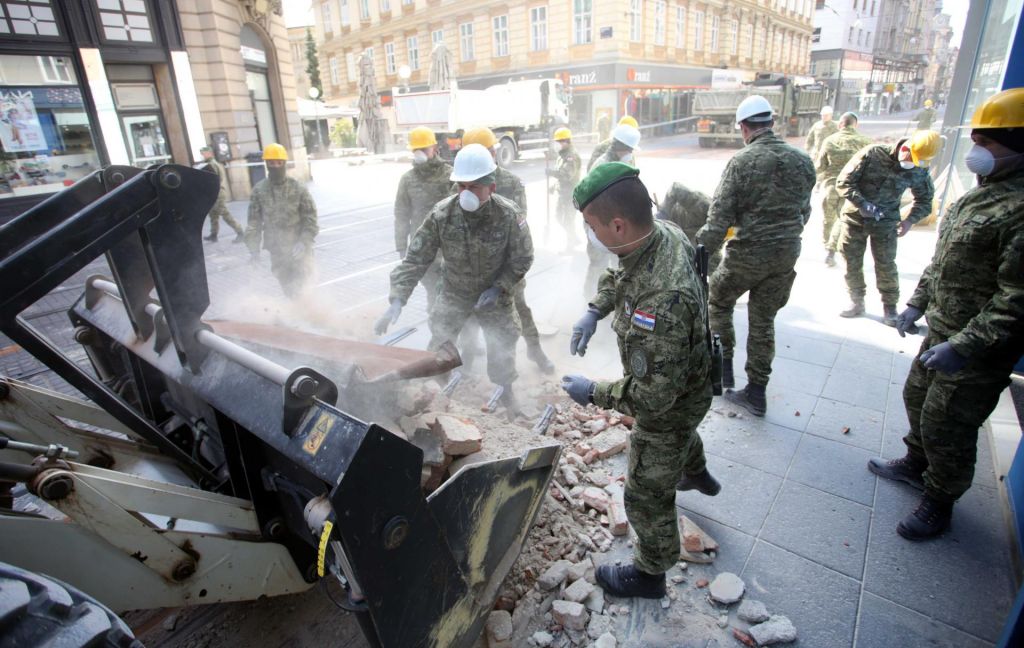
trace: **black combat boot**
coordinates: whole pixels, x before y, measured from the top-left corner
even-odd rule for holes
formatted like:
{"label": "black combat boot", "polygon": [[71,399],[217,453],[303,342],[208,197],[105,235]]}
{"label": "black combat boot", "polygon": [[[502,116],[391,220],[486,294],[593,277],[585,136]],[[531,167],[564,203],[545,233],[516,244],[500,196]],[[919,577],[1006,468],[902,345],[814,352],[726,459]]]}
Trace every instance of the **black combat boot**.
{"label": "black combat boot", "polygon": [[862,316],[865,312],[865,308],[863,299],[853,300],[848,308],[840,313],[840,317],[847,318],[854,318]]}
{"label": "black combat boot", "polygon": [[735,404],[742,406],[752,414],[759,417],[763,417],[766,412],[766,403],[765,386],[752,383],[748,383],[744,389],[739,391],[727,390],[724,395],[727,400]]}
{"label": "black combat boot", "polygon": [[534,339],[532,340],[527,340],[527,357],[531,360],[540,368],[543,373],[550,374],[554,372],[555,366],[545,353],[538,340]]}
{"label": "black combat boot", "polygon": [[708,496],[716,496],[721,490],[721,485],[706,469],[700,473],[695,475],[684,475],[680,481],[676,484],[676,490],[683,491],[696,490]]}
{"label": "black combat boot", "polygon": [[829,267],[833,267],[836,265],[835,256],[835,251],[829,250],[826,257],[824,261],[825,265]]}
{"label": "black combat boot", "polygon": [[925,492],[916,510],[903,519],[897,526],[897,531],[900,536],[910,541],[920,541],[937,537],[950,527],[953,503],[936,500]]}
{"label": "black combat boot", "polygon": [[896,326],[898,316],[895,305],[883,305],[883,324],[892,327]]}
{"label": "black combat boot", "polygon": [[204,240],[211,242],[217,242],[218,238],[216,234],[211,234],[205,237],[204,236]]}
{"label": "black combat boot", "polygon": [[722,367],[722,386],[725,388],[735,388],[735,381],[733,367],[733,358],[723,358]]}
{"label": "black combat boot", "polygon": [[509,420],[513,420],[522,413],[517,399],[513,391],[511,384],[502,386],[503,391],[499,398],[499,402],[506,407],[506,414]]}
{"label": "black combat boot", "polygon": [[244,241],[244,232],[242,231],[237,231],[235,237],[232,242],[233,244],[237,244],[245,242]]}
{"label": "black combat boot", "polygon": [[927,466],[926,460],[908,455],[900,458],[888,461],[878,458],[870,459],[868,465],[869,471],[885,479],[904,482],[922,491],[925,487],[921,477]]}
{"label": "black combat boot", "polygon": [[654,575],[645,573],[637,569],[633,564],[620,566],[610,565],[600,565],[596,571],[596,582],[607,594],[622,598],[638,597],[642,598],[659,599],[666,596],[666,581],[664,573]]}

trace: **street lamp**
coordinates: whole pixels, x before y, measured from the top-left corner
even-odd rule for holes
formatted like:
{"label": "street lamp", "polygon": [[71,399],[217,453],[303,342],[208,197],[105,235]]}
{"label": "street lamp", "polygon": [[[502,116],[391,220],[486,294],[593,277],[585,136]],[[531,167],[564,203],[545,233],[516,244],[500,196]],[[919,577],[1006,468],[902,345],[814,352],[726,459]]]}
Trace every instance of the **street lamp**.
{"label": "street lamp", "polygon": [[307,94],[314,103],[315,119],[315,126],[317,137],[316,153],[321,152],[322,140],[318,111],[318,99],[320,96],[320,91],[317,87],[313,86],[309,88],[309,89]]}

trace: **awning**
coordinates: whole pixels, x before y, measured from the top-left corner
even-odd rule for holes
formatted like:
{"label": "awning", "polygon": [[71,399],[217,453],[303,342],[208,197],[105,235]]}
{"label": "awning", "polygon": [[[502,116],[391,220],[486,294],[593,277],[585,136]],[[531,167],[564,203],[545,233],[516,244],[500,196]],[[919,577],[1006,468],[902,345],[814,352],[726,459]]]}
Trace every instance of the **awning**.
{"label": "awning", "polygon": [[317,119],[345,117],[356,117],[360,114],[358,108],[353,108],[315,102],[309,99],[297,98],[298,106],[298,111],[301,119]]}

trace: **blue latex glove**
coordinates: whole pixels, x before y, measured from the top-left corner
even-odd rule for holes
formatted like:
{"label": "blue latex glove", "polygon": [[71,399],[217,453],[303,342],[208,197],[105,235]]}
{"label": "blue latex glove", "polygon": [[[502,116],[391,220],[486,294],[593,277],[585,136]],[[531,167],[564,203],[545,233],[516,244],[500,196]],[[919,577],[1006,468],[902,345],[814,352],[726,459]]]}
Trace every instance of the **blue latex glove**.
{"label": "blue latex glove", "polygon": [[599,312],[593,308],[589,308],[582,318],[573,326],[570,344],[570,354],[575,355],[584,356],[590,339],[596,332],[597,323],[601,318]]}
{"label": "blue latex glove", "polygon": [[923,365],[928,369],[939,371],[948,374],[953,374],[958,372],[965,366],[967,359],[962,356],[953,348],[951,344],[947,341],[934,346],[926,350],[921,354],[920,359]]}
{"label": "blue latex glove", "polygon": [[483,291],[480,295],[474,307],[474,310],[489,310],[495,306],[501,293],[501,288],[497,287],[492,287]]}
{"label": "blue latex glove", "polygon": [[874,204],[865,200],[858,209],[863,218],[879,221],[884,213]]}
{"label": "blue latex glove", "polygon": [[375,322],[374,331],[376,335],[381,335],[385,334],[389,326],[397,321],[402,309],[402,305],[399,299],[392,299],[389,307],[381,317]]}
{"label": "blue latex glove", "polygon": [[897,331],[901,337],[905,337],[906,332],[913,332],[912,329],[916,329],[915,323],[923,316],[923,312],[912,306],[908,306],[897,318],[896,327]]}
{"label": "blue latex glove", "polygon": [[595,382],[581,375],[570,375],[563,376],[561,386],[574,401],[579,404],[585,406],[592,403],[592,396]]}

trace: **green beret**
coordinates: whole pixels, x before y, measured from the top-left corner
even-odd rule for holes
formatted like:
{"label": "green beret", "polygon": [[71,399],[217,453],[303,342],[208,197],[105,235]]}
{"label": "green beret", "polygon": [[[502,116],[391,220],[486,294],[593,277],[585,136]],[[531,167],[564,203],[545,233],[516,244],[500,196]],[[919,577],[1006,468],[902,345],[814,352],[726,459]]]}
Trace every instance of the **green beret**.
{"label": "green beret", "polygon": [[620,162],[608,162],[594,167],[576,186],[573,192],[573,201],[575,208],[581,211],[603,192],[613,185],[623,180],[631,178],[638,178],[639,170],[633,166]]}
{"label": "green beret", "polygon": [[201,153],[208,152],[213,152],[213,149],[209,146],[203,146],[200,150]]}

